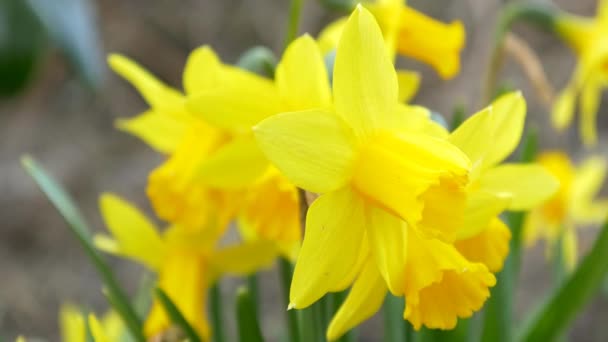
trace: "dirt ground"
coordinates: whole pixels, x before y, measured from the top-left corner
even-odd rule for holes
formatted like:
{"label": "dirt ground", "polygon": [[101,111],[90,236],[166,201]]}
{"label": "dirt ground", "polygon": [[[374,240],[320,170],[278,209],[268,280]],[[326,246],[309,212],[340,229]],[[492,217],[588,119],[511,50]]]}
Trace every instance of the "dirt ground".
{"label": "dirt ground", "polygon": [[[56,52],[50,52],[35,82],[19,97],[0,103],[0,262],[0,336],[10,341],[20,333],[56,341],[58,337],[57,311],[63,301],[72,301],[102,312],[107,307],[100,291],[100,282],[77,243],[69,233],[63,221],[21,169],[18,158],[24,153],[30,153],[67,186],[94,227],[103,229],[97,206],[98,195],[104,191],[113,191],[150,210],[144,192],[147,172],[163,160],[138,140],[116,130],[112,123],[117,118],[135,115],[147,107],[130,86],[108,71],[103,88],[97,95],[82,89]],[[119,52],[134,58],[172,85],[180,87],[182,67],[189,51],[202,44],[211,44],[226,62],[234,62],[244,50],[255,45],[266,45],[278,52],[283,39],[288,0],[98,0],[97,4],[102,43],[106,52]],[[443,20],[463,19],[467,30],[467,46],[463,53],[461,75],[445,83],[428,67],[412,61],[403,64],[423,73],[422,89],[414,101],[449,116],[455,104],[464,104],[471,113],[480,108],[480,95],[499,4],[499,0],[408,1],[413,6]],[[557,134],[550,128],[546,108],[539,102],[518,65],[509,60],[501,75],[512,85],[521,89],[528,100],[529,122],[540,129],[543,148],[564,148],[579,156],[583,155],[575,133]],[[568,79],[574,64],[573,54],[554,38],[531,28],[518,25],[515,31],[539,53],[551,83],[559,89]],[[526,255],[516,308],[520,311],[528,309],[550,286],[548,270],[540,246]],[[573,326],[572,335],[576,341],[602,341],[608,334],[608,296],[598,296]],[[281,303],[277,303],[277,274],[271,269],[262,276],[262,296],[265,332],[269,340],[276,340],[282,317]],[[306,2],[301,30],[315,35],[332,17],[311,0]],[[123,284],[132,292],[136,288],[141,268],[130,263],[111,258]],[[594,13],[594,0],[569,1],[561,0],[559,6],[576,13],[590,15]],[[596,150],[606,155],[608,148],[608,108],[606,104],[599,116],[603,139]],[[377,318],[361,327],[361,339],[372,341],[370,336],[380,322]],[[231,295],[240,280],[227,280],[221,285],[231,307]],[[585,246],[592,244],[593,230],[582,239]]]}

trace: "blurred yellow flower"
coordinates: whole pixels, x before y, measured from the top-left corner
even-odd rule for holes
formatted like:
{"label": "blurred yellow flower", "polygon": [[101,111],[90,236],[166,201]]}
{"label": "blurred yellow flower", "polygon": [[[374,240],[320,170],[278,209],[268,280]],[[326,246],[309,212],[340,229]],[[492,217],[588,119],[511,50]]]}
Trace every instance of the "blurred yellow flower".
{"label": "blurred yellow flower", "polygon": [[[87,341],[85,316],[83,312],[72,304],[63,304],[60,310],[60,321],[61,341],[66,342],[83,342]],[[89,314],[88,319],[88,324],[90,328],[91,334],[95,342],[103,342],[118,341],[121,337],[123,333],[126,333],[125,327],[118,315],[113,311],[109,311],[100,322],[94,314]]]}
{"label": "blurred yellow flower", "polygon": [[561,92],[555,101],[552,113],[552,120],[555,127],[562,130],[569,126],[573,119],[575,103],[578,97],[580,115],[581,115],[579,128],[581,137],[585,145],[591,146],[597,144],[597,128],[596,119],[601,99],[601,92],[608,84],[608,0],[599,0],[596,18],[584,18],[564,13],[556,17],[556,30],[575,52],[578,58],[578,64],[569,83]]}
{"label": "blurred yellow flower", "polygon": [[[530,212],[527,217],[524,226],[524,241],[529,247],[541,239],[547,240],[547,250],[550,254],[557,247],[561,248],[565,263],[569,270],[574,268],[577,258],[577,239],[575,229],[575,225],[586,225],[600,223],[608,217],[608,198],[595,199],[606,177],[607,163],[605,159],[600,157],[591,157],[585,160],[579,167],[575,167],[565,153],[556,151],[542,153],[538,158],[538,162],[556,177],[560,182],[559,191],[548,201],[542,206]],[[562,246],[556,246],[560,241]]]}
{"label": "blurred yellow flower", "polygon": [[[100,207],[102,215],[113,237],[96,234],[94,242],[98,248],[110,253],[130,258],[141,263],[158,274],[158,286],[165,291],[188,321],[206,340],[210,333],[205,311],[207,292],[221,274],[235,274],[240,275],[252,273],[269,265],[277,254],[274,245],[264,241],[219,248],[215,247],[222,229],[210,229],[195,231],[174,225],[165,230],[162,236],[156,227],[136,208],[116,195],[106,193],[101,196]],[[161,334],[169,328],[171,323],[160,302],[155,301],[145,323],[144,332],[148,338]]]}
{"label": "blurred yellow flower", "polygon": [[[442,78],[449,79],[455,76],[460,71],[460,53],[465,43],[465,32],[462,24],[459,20],[446,25],[423,14],[404,4],[404,0],[378,0],[373,2],[363,2],[364,6],[375,16],[382,30],[388,52],[391,57],[398,54],[420,60],[432,66]],[[319,35],[319,42],[325,54],[336,47],[346,23],[347,18],[341,18],[327,26]]]}
{"label": "blurred yellow flower", "polygon": [[[151,106],[151,110],[130,120],[119,120],[119,127],[139,136],[160,152],[169,153],[169,159],[150,174],[147,193],[157,214],[165,220],[192,229],[201,229],[204,224],[223,229],[236,215],[247,240],[270,239],[279,245],[279,251],[290,259],[294,258],[299,248],[301,237],[299,201],[295,187],[286,182],[278,172],[272,172],[272,168],[254,141],[249,127],[256,122],[251,116],[263,115],[268,107],[262,94],[277,91],[273,82],[241,69],[223,64],[210,47],[201,47],[191,53],[184,71],[184,83],[185,95],[164,85],[128,59],[116,55],[110,56],[110,65],[139,89]],[[293,86],[293,62],[278,67],[277,75],[284,89]],[[292,91],[291,105],[298,106],[301,101],[311,101],[304,96],[317,91],[317,84],[302,83],[311,91]],[[193,113],[187,103],[188,98],[204,98],[204,114]],[[310,42],[303,39],[292,47],[291,58],[308,58],[302,55],[303,49],[310,46]],[[258,101],[256,106],[241,106],[234,100],[228,109],[221,109],[222,101],[230,100],[225,95],[245,101]],[[275,196],[276,201],[258,201],[262,196]],[[213,115],[217,110],[223,121],[218,123]],[[267,215],[281,210],[282,215]],[[277,229],[281,232],[269,233]],[[321,81],[311,78],[312,82]]]}

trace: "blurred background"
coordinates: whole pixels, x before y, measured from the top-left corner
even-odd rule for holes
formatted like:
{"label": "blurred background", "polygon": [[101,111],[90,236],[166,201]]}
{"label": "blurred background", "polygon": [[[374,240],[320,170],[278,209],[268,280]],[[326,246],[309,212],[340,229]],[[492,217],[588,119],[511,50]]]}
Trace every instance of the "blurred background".
{"label": "blurred background", "polygon": [[[70,234],[61,218],[20,167],[19,156],[29,152],[67,187],[96,229],[103,229],[97,205],[98,195],[104,191],[116,192],[151,212],[144,191],[148,172],[162,161],[161,157],[136,139],[113,128],[115,118],[134,116],[147,107],[134,89],[107,69],[104,56],[111,52],[120,52],[138,61],[161,79],[176,87],[181,87],[181,72],[189,51],[202,44],[212,45],[226,63],[234,63],[243,52],[256,45],[269,46],[278,56],[284,37],[289,2],[285,0],[105,0],[92,1],[60,0],[1,0],[0,5],[0,268],[0,340],[11,341],[20,333],[56,341],[59,335],[57,317],[60,304],[65,301],[76,302],[101,314],[107,307],[100,290],[100,282],[77,242]],[[422,87],[414,101],[450,117],[456,105],[463,105],[469,114],[481,108],[482,86],[500,1],[496,0],[413,0],[407,2],[413,7],[443,21],[463,20],[467,31],[467,43],[462,55],[462,73],[450,81],[442,81],[429,66],[406,60],[403,65],[423,73]],[[566,148],[578,159],[584,155],[575,128],[559,135],[550,128],[547,109],[537,97],[518,64],[508,60],[500,75],[509,85],[522,90],[528,102],[528,122],[540,129],[542,148]],[[568,80],[575,64],[573,53],[553,37],[523,24],[514,29],[539,55],[551,84],[559,90]],[[544,246],[538,246],[526,253],[516,307],[518,311],[530,310],[551,285],[549,268],[544,257]],[[608,334],[608,292],[597,297],[578,319],[571,332],[575,341],[599,341]],[[276,340],[283,320],[276,270],[270,270],[262,276],[263,329],[269,341]],[[305,5],[300,31],[316,36],[321,28],[337,16],[324,9],[314,0],[308,0]],[[127,261],[110,258],[124,286],[132,292],[136,289],[142,269]],[[596,0],[562,1],[556,3],[564,9],[581,15],[594,15]],[[608,107],[606,103],[599,115],[600,143],[596,150],[608,157]],[[360,328],[361,340],[374,341],[370,336],[378,336],[377,317]],[[234,289],[239,280],[222,281],[222,288],[230,314]],[[592,243],[595,231],[591,229],[583,231],[581,253]],[[25,2],[37,8],[36,14],[22,10]]]}

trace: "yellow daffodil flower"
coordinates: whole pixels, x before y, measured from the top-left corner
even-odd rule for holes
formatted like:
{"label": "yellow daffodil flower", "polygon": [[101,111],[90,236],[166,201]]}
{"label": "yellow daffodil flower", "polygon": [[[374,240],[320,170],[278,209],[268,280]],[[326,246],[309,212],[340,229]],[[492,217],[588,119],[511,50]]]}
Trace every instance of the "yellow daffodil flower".
{"label": "yellow daffodil flower", "polygon": [[[466,204],[461,209],[464,215],[452,237],[442,235],[443,240],[426,238],[414,229],[408,228],[406,269],[406,309],[404,317],[412,322],[415,328],[425,325],[430,328],[451,329],[457,324],[457,317],[467,317],[480,308],[489,294],[488,287],[494,285],[495,279],[488,271],[499,272],[508,253],[510,234],[508,227],[497,217],[504,209],[526,210],[538,205],[550,197],[557,189],[557,181],[539,165],[506,164],[498,165],[511,154],[518,144],[522,134],[525,117],[525,102],[520,93],[511,93],[500,98],[487,108],[474,115],[447,138],[466,153],[473,165],[469,175]],[[362,269],[345,302],[330,324],[327,338],[334,340],[353,327],[379,310],[387,290],[378,271],[369,265]],[[439,199],[441,205],[448,206],[449,201]],[[439,225],[449,225],[449,222],[438,222]],[[436,305],[439,301],[451,305]]]}
{"label": "yellow daffodil flower", "polygon": [[[95,237],[95,245],[104,251],[133,259],[141,263],[158,274],[158,286],[163,289],[173,301],[184,316],[200,335],[207,339],[210,333],[204,309],[208,290],[221,274],[249,274],[269,265],[277,253],[272,244],[265,242],[246,243],[222,248],[215,247],[218,236],[209,233],[213,230],[194,231],[176,226],[171,226],[161,235],[155,226],[136,208],[117,196],[110,194],[103,194],[100,201],[102,215],[114,238],[101,235]],[[150,338],[163,333],[170,327],[170,321],[161,304],[155,301],[145,323],[144,330],[146,336]]]}
{"label": "yellow daffodil flower", "polygon": [[568,85],[561,92],[555,102],[552,114],[552,120],[555,127],[562,130],[569,126],[572,121],[576,101],[579,97],[579,111],[581,116],[579,128],[581,137],[585,145],[591,146],[597,144],[597,135],[596,118],[601,99],[601,92],[608,84],[608,74],[607,70],[608,56],[608,1],[599,0],[596,18],[583,18],[568,14],[559,15],[556,19],[556,30],[575,52],[578,58],[578,64]]}
{"label": "yellow daffodil flower", "polygon": [[[460,71],[460,52],[465,42],[465,32],[461,21],[455,21],[449,24],[444,24],[425,15],[404,4],[404,0],[379,0],[372,2],[363,2],[364,6],[375,16],[382,30],[387,48],[391,57],[398,54],[416,59],[431,65],[443,79],[449,79],[455,76]],[[319,36],[320,45],[325,53],[336,47],[346,23],[346,18],[341,18],[326,27]]]}
{"label": "yellow daffodil flower", "polygon": [[[269,80],[235,67],[223,64],[209,47],[199,48],[190,55],[184,71],[184,83],[185,95],[164,85],[131,61],[119,56],[111,56],[110,65],[138,88],[145,98],[167,98],[168,100],[149,101],[153,109],[127,122],[119,121],[119,126],[139,136],[160,151],[170,153],[169,159],[150,174],[147,192],[158,215],[164,219],[182,226],[198,229],[212,216],[218,221],[210,224],[215,227],[225,227],[236,215],[244,237],[249,240],[266,239],[277,242],[282,254],[293,260],[299,248],[301,237],[299,202],[296,188],[288,183],[277,171],[272,168],[256,144],[246,122],[237,117],[225,118],[234,120],[234,125],[216,122],[211,114],[217,111],[222,117],[226,111],[240,115],[247,121],[243,114],[264,115],[264,110],[272,107],[264,96],[279,89],[289,88],[294,82],[293,73],[294,59],[301,60],[314,44],[310,39],[302,39],[286,53],[293,62],[282,62],[277,71],[279,87]],[[194,114],[186,105],[186,98],[210,98],[203,103],[210,106],[203,115]],[[297,89],[291,99],[291,105],[298,106],[307,101],[305,89]],[[221,108],[221,101],[230,100],[224,95],[243,100],[244,106],[236,101],[231,101],[229,109]],[[303,83],[313,92],[317,92],[317,83]],[[170,125],[165,125],[163,121],[180,122],[179,130]],[[257,101],[257,106],[247,107],[247,101]],[[318,68],[317,59],[313,59],[313,68]],[[264,196],[275,199],[261,201]],[[320,81],[313,74],[312,82]],[[318,100],[329,102],[327,97]],[[322,86],[319,94],[324,96]],[[157,141],[159,136],[163,137],[162,141]]]}
{"label": "yellow daffodil flower", "polygon": [[[454,270],[453,290],[472,281],[481,293],[478,298],[467,296],[457,314],[469,313],[480,308],[487,295],[488,287],[494,284],[494,277],[482,263],[470,264],[448,241],[458,227],[466,199],[464,195],[470,164],[469,158],[454,145],[419,128],[419,116],[399,104],[397,78],[389,56],[384,52],[382,34],[372,14],[358,6],[345,25],[337,50],[333,79],[334,111],[315,110],[284,113],[266,119],[254,128],[260,146],[281,172],[301,188],[323,194],[312,203],[307,216],[304,243],[296,265],[290,293],[290,307],[299,308],[306,307],[330,291],[342,290],[355,281],[354,287],[367,294],[374,293],[375,304],[381,301],[388,288],[393,294],[402,295],[419,290],[413,270],[429,269],[429,284]],[[442,245],[451,254],[433,255],[436,245]],[[440,215],[446,220],[435,220],[430,217]],[[434,258],[417,256],[432,253]],[[426,320],[425,325],[441,324]],[[370,304],[364,311],[375,311]],[[329,338],[335,337],[330,328]],[[379,286],[370,290],[369,285]]]}
{"label": "yellow daffodil flower", "polygon": [[[60,310],[60,319],[61,341],[66,342],[87,342],[85,316],[83,312],[71,304],[64,304]],[[114,311],[109,311],[100,322],[94,314],[89,314],[88,319],[88,323],[91,334],[95,342],[105,342],[118,341],[125,331],[125,327],[118,315]]]}
{"label": "yellow daffodil flower", "polygon": [[524,226],[524,241],[529,247],[541,239],[548,241],[547,248],[548,252],[554,251],[557,243],[561,241],[561,249],[565,264],[570,271],[574,268],[577,258],[577,239],[575,229],[575,225],[587,225],[600,223],[608,217],[608,198],[595,199],[606,177],[607,163],[605,159],[600,157],[592,157],[587,159],[579,167],[574,166],[566,154],[558,151],[544,152],[538,158],[538,162],[556,177],[560,182],[559,191],[541,207],[530,212],[526,219]]}

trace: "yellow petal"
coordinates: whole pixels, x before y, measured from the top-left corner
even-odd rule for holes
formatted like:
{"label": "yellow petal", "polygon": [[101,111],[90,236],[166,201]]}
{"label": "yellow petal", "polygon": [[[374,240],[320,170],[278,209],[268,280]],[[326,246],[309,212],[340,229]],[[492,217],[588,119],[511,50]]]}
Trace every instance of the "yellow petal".
{"label": "yellow petal", "polygon": [[336,284],[343,282],[357,262],[366,226],[363,200],[346,187],[337,191],[321,195],[311,206],[307,213],[304,241],[296,263],[290,291],[290,305],[295,308],[305,308],[326,294],[329,290],[338,291]]}
{"label": "yellow petal", "polygon": [[94,314],[89,314],[88,319],[89,324],[91,331],[91,335],[92,335],[95,342],[112,342],[106,334],[101,324],[95,316]]}
{"label": "yellow petal", "polygon": [[21,335],[19,335],[15,340],[15,342],[27,342],[27,340]]}
{"label": "yellow petal", "polygon": [[263,175],[269,164],[263,153],[258,147],[252,135],[247,135],[240,138],[236,139],[221,147],[207,158],[201,165],[198,171],[198,177],[204,183],[210,186],[219,188],[234,189],[242,188],[251,184],[257,179]]}
{"label": "yellow petal", "polygon": [[487,227],[478,234],[468,239],[460,240],[455,242],[455,246],[462,255],[470,261],[475,262],[480,262],[486,265],[491,272],[495,273],[499,272],[502,268],[509,251],[509,242],[511,238],[511,233],[508,227],[498,218],[494,218]]}
{"label": "yellow petal", "polygon": [[570,86],[567,86],[558,96],[553,106],[552,111],[552,122],[554,127],[561,131],[568,127],[571,123],[574,115],[574,109],[576,94],[574,89]]}
{"label": "yellow petal", "polygon": [[510,202],[510,197],[485,191],[472,191],[469,195],[467,199],[464,216],[463,223],[460,229],[456,232],[455,237],[457,240],[461,240],[471,238],[481,233],[490,223],[493,218],[497,216],[506,209]]}
{"label": "yellow petal", "polygon": [[318,42],[322,52],[326,54],[337,47],[348,18],[344,17],[337,20],[331,23],[324,28],[321,32],[318,37]]}
{"label": "yellow petal", "polygon": [[158,110],[169,110],[183,105],[183,97],[180,92],[164,84],[151,74],[142,68],[136,63],[129,59],[121,55],[115,54],[111,54],[108,59],[108,63],[113,70],[132,84],[141,94],[149,105]]}
{"label": "yellow petal", "polygon": [[138,137],[154,149],[162,153],[170,153],[175,150],[185,133],[187,125],[193,120],[185,115],[169,115],[153,110],[151,110],[130,119],[120,119],[116,121],[116,127]]}
{"label": "yellow petal", "polygon": [[202,91],[211,89],[219,83],[219,74],[222,65],[220,60],[211,47],[207,46],[202,46],[191,52],[186,63],[184,70],[183,84],[186,94],[190,95],[194,95]]}
{"label": "yellow petal", "polygon": [[559,188],[559,181],[542,166],[534,164],[504,164],[488,170],[479,178],[479,185],[480,189],[497,194],[510,197],[511,200],[509,206],[509,210],[528,210],[539,205],[553,196]]}
{"label": "yellow petal", "polygon": [[336,340],[351,329],[375,314],[383,304],[387,291],[384,281],[380,274],[374,261],[370,258],[366,263],[345,300],[331,321],[327,331],[327,338],[330,342]]}
{"label": "yellow petal", "polygon": [[86,340],[86,328],[83,313],[77,308],[70,304],[61,305],[60,312],[60,325],[61,337],[63,342],[82,342]]}
{"label": "yellow petal", "polygon": [[[210,286],[208,277],[209,270],[202,255],[188,250],[174,250],[165,258],[158,280],[159,287],[163,289],[187,320],[204,340],[208,340],[209,330],[205,309],[207,293]],[[155,299],[144,326],[144,332],[147,338],[151,339],[167,330],[171,326],[171,322],[162,305]]]}
{"label": "yellow petal", "polygon": [[143,263],[150,268],[155,269],[159,266],[162,260],[164,249],[163,243],[153,223],[148,220],[138,209],[126,201],[115,195],[110,193],[103,193],[100,198],[100,210],[107,227],[117,241],[119,248],[121,254],[135,259]]}
{"label": "yellow petal", "polygon": [[400,6],[399,21],[397,29],[398,30],[397,41],[397,52],[402,55],[408,56],[422,61],[431,65],[439,74],[443,79],[449,79],[455,76],[460,70],[460,51],[463,47],[465,42],[465,33],[463,25],[460,21],[455,21],[449,24],[442,23],[415,10],[407,6]]}
{"label": "yellow petal", "polygon": [[495,285],[496,279],[483,264],[469,262],[451,245],[436,239],[428,239],[411,229],[408,235],[408,261],[405,288],[406,304],[404,318],[409,320],[416,330],[423,325],[429,328],[448,329],[454,328],[458,318],[467,318],[480,309],[485,301],[490,296],[489,288]]}
{"label": "yellow petal", "polygon": [[349,19],[342,34],[337,50],[334,68],[333,81],[334,98],[336,111],[353,129],[356,136],[360,138],[369,136],[375,129],[384,126],[383,120],[392,114],[398,101],[398,86],[396,74],[392,63],[386,53],[381,31],[373,16],[363,6],[358,6]]}
{"label": "yellow petal", "polygon": [[578,241],[574,227],[570,226],[565,228],[562,237],[562,255],[565,266],[567,271],[571,272],[575,269],[578,257]]}
{"label": "yellow petal", "polygon": [[449,136],[448,140],[461,149],[470,159],[473,167],[478,173],[484,158],[490,147],[489,143],[493,136],[492,107],[490,106],[475,114],[466,120],[453,132]]}
{"label": "yellow petal", "polygon": [[260,147],[272,163],[289,179],[296,185],[309,191],[320,193],[329,192],[342,186],[349,181],[352,166],[355,156],[353,149],[354,139],[351,132],[337,116],[330,113],[318,111],[301,111],[303,112],[283,113],[269,118],[254,127],[255,136]]}
{"label": "yellow petal", "polygon": [[370,207],[368,213],[369,221],[367,229],[371,250],[380,273],[386,282],[391,292],[397,295],[403,292],[403,287],[405,280],[405,266],[407,254],[406,248],[407,244],[407,224],[401,219],[381,209],[374,207]]}
{"label": "yellow petal", "polygon": [[331,92],[329,84],[329,80],[323,57],[317,43],[308,35],[304,35],[291,43],[287,48],[281,60],[276,69],[275,79],[280,94],[282,98],[287,104],[288,111],[303,110],[308,109],[329,107],[331,100]]}
{"label": "yellow petal", "polygon": [[397,70],[397,76],[398,84],[399,88],[398,97],[399,102],[409,102],[416,94],[419,88],[421,80],[421,77],[419,73],[410,71],[402,70]]}
{"label": "yellow petal", "polygon": [[111,341],[116,341],[121,337],[125,330],[125,326],[120,316],[116,311],[110,310],[102,317],[101,324],[106,335]]}
{"label": "yellow petal", "polygon": [[492,103],[492,113],[493,131],[491,139],[485,143],[491,147],[486,156],[483,163],[485,167],[495,165],[509,156],[516,148],[519,144],[523,131],[526,114],[526,103],[522,93],[518,91],[503,95]]}
{"label": "yellow petal", "polygon": [[579,127],[581,136],[584,144],[588,146],[593,146],[597,144],[597,125],[596,121],[598,110],[600,105],[602,88],[599,79],[599,75],[589,76],[589,79],[584,84],[581,90],[580,101],[580,125]]}
{"label": "yellow petal", "polygon": [[582,222],[589,223],[594,223],[602,221],[608,215],[607,200],[593,200],[601,189],[607,173],[607,162],[603,157],[596,156],[587,159],[577,170],[571,188],[570,204],[574,218]]}
{"label": "yellow petal", "polygon": [[256,241],[223,248],[213,253],[211,264],[215,268],[221,273],[226,273],[236,275],[245,275],[253,273],[263,269],[269,268],[274,260],[278,256],[278,251],[275,244],[269,241]]}
{"label": "yellow petal", "polygon": [[352,183],[355,189],[370,201],[393,213],[412,224],[417,223],[422,217],[423,200],[419,197],[432,185],[439,184],[442,177],[448,183],[454,181],[460,184],[466,183],[466,175],[469,165],[468,158],[458,149],[447,141],[422,134],[404,133],[398,136],[391,134],[379,134],[365,144],[361,146],[357,163],[354,170]]}
{"label": "yellow petal", "polygon": [[282,111],[282,104],[277,90],[272,82],[254,74],[246,74],[242,72],[237,80],[230,78],[215,88],[200,92],[188,98],[187,103],[187,108],[213,126],[237,132],[248,132],[253,125],[270,116]]}

